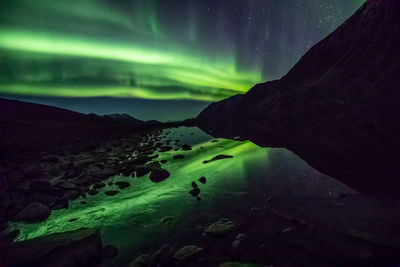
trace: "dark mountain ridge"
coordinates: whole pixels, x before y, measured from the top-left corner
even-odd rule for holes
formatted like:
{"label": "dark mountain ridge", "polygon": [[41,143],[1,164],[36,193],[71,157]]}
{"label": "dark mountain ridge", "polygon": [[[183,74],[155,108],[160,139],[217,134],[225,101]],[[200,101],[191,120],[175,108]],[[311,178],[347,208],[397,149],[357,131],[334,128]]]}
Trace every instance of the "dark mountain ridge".
{"label": "dark mountain ridge", "polygon": [[255,85],[246,95],[237,95],[222,101],[210,105],[198,116],[198,120],[208,125],[214,120],[226,119],[232,117],[289,116],[296,117],[299,113],[313,117],[315,111],[340,110],[346,115],[367,111],[386,111],[390,113],[399,109],[400,101],[400,1],[392,0],[381,1],[368,0],[358,11],[336,30],[309,50],[291,70],[282,79]]}

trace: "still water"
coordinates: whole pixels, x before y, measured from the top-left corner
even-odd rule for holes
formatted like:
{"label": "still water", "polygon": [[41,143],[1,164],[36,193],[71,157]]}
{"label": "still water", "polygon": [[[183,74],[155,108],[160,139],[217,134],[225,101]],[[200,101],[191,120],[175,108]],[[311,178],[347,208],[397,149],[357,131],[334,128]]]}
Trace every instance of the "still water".
{"label": "still water", "polygon": [[[60,232],[86,227],[100,229],[104,244],[112,244],[120,250],[117,257],[105,263],[111,265],[127,263],[139,255],[153,251],[163,244],[170,243],[179,246],[196,243],[201,237],[205,226],[222,217],[238,221],[244,220],[250,210],[276,208],[321,224],[332,225],[332,220],[344,231],[354,226],[360,225],[359,221],[366,218],[375,225],[380,222],[395,219],[396,206],[389,208],[387,204],[371,199],[356,192],[345,185],[317,171],[289,150],[282,148],[262,148],[248,141],[238,141],[214,138],[195,127],[181,127],[163,131],[168,134],[163,139],[179,140],[180,144],[190,144],[193,150],[183,151],[154,152],[159,155],[154,161],[168,160],[161,166],[170,172],[171,176],[165,181],[158,183],[151,182],[147,175],[139,178],[116,176],[110,178],[108,182],[127,181],[132,185],[114,196],[106,196],[103,191],[112,190],[119,190],[114,184],[102,189],[98,195],[91,196],[73,201],[68,209],[55,211],[46,221],[35,224],[15,224],[20,230],[19,241],[51,233]],[[189,194],[194,180],[199,187],[201,200],[197,200]],[[206,164],[202,162],[220,154],[233,156],[233,158],[218,160]],[[202,184],[197,180],[202,176],[206,177],[206,183]],[[184,155],[184,159],[173,159],[173,155]],[[80,204],[84,199],[88,204]]]}

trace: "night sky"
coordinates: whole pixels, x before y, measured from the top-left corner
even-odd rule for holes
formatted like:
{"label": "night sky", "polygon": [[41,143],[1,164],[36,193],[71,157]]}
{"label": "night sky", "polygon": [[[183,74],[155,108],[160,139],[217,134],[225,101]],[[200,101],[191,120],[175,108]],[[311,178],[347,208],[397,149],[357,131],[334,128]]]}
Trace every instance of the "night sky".
{"label": "night sky", "polygon": [[59,106],[82,112],[106,113],[125,112],[141,119],[175,120],[194,116],[207,104],[238,93],[244,93],[256,83],[279,78],[287,72],[310,47],[330,33],[356,10],[366,0],[221,0],[217,1],[199,0],[84,0],[2,0],[0,4],[0,96]]}

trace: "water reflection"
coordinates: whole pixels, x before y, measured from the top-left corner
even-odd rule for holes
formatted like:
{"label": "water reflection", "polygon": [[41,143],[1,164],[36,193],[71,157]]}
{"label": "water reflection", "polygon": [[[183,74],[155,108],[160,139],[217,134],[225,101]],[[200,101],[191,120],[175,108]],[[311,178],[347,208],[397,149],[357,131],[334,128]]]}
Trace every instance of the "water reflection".
{"label": "water reflection", "polygon": [[[246,213],[253,207],[261,208],[266,205],[266,200],[273,196],[275,204],[287,208],[295,207],[306,214],[313,209],[317,214],[326,213],[326,207],[335,210],[343,206],[340,196],[344,193],[351,202],[342,217],[360,209],[361,198],[366,203],[362,196],[343,184],[317,171],[293,153],[283,148],[262,148],[249,141],[237,141],[219,138],[216,143],[213,137],[194,127],[188,128],[169,129],[165,140],[179,140],[181,144],[186,143],[192,145],[192,150],[186,151],[181,150],[158,153],[157,161],[167,160],[162,166],[172,174],[168,179],[160,183],[152,183],[147,176],[139,178],[116,176],[109,179],[113,182],[120,181],[129,181],[132,185],[116,195],[108,197],[103,194],[104,190],[117,189],[115,184],[102,190],[100,194],[86,198],[87,204],[81,204],[82,199],[75,200],[68,209],[54,211],[48,220],[37,224],[15,224],[20,230],[19,241],[55,232],[62,232],[83,227],[100,228],[104,243],[116,245],[120,251],[119,256],[108,264],[120,264],[129,262],[135,256],[153,249],[166,242],[179,243],[192,242],[193,235],[201,236],[201,226],[222,216],[226,216],[241,221],[247,217]],[[189,194],[193,180],[199,185],[201,201],[195,199]],[[230,155],[234,158],[223,159],[203,164],[203,160],[208,160],[219,154]],[[368,216],[376,217],[375,208],[381,209],[378,204],[371,212]],[[198,179],[204,175],[207,180],[205,184],[199,183]],[[184,159],[172,159],[176,155],[184,155]],[[325,217],[335,216],[331,213]],[[384,213],[379,216],[386,217]]]}

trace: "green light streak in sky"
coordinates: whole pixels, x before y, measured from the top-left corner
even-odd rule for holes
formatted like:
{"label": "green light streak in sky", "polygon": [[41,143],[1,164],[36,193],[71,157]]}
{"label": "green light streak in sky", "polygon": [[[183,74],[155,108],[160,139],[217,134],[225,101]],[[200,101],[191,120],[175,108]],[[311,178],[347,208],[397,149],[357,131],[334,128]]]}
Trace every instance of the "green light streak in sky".
{"label": "green light streak in sky", "polygon": [[[21,85],[21,84],[1,86],[1,91],[22,94],[68,96],[86,97],[91,96],[103,96],[136,97],[150,99],[190,99],[214,101],[230,95],[228,91],[232,94],[244,92],[261,79],[259,74],[236,72],[236,67],[233,62],[223,61],[212,64],[204,58],[196,57],[175,51],[160,50],[137,46],[107,42],[101,42],[83,38],[67,37],[62,35],[52,34],[50,39],[44,34],[2,29],[0,33],[0,48],[8,51],[36,53],[55,56],[74,57],[82,57],[88,60],[97,59],[111,61],[111,64],[118,62],[131,64],[127,70],[131,70],[132,74],[140,78],[136,80],[137,86],[121,86],[117,84],[111,88],[98,88],[98,92],[78,84],[72,89],[65,86],[51,88],[44,86],[36,86],[31,84]],[[149,83],[160,84],[159,79],[166,79],[170,81],[170,86],[178,86],[193,89],[186,92],[169,92],[165,93],[160,90],[152,90],[148,88]],[[139,82],[145,80],[149,82]]]}

